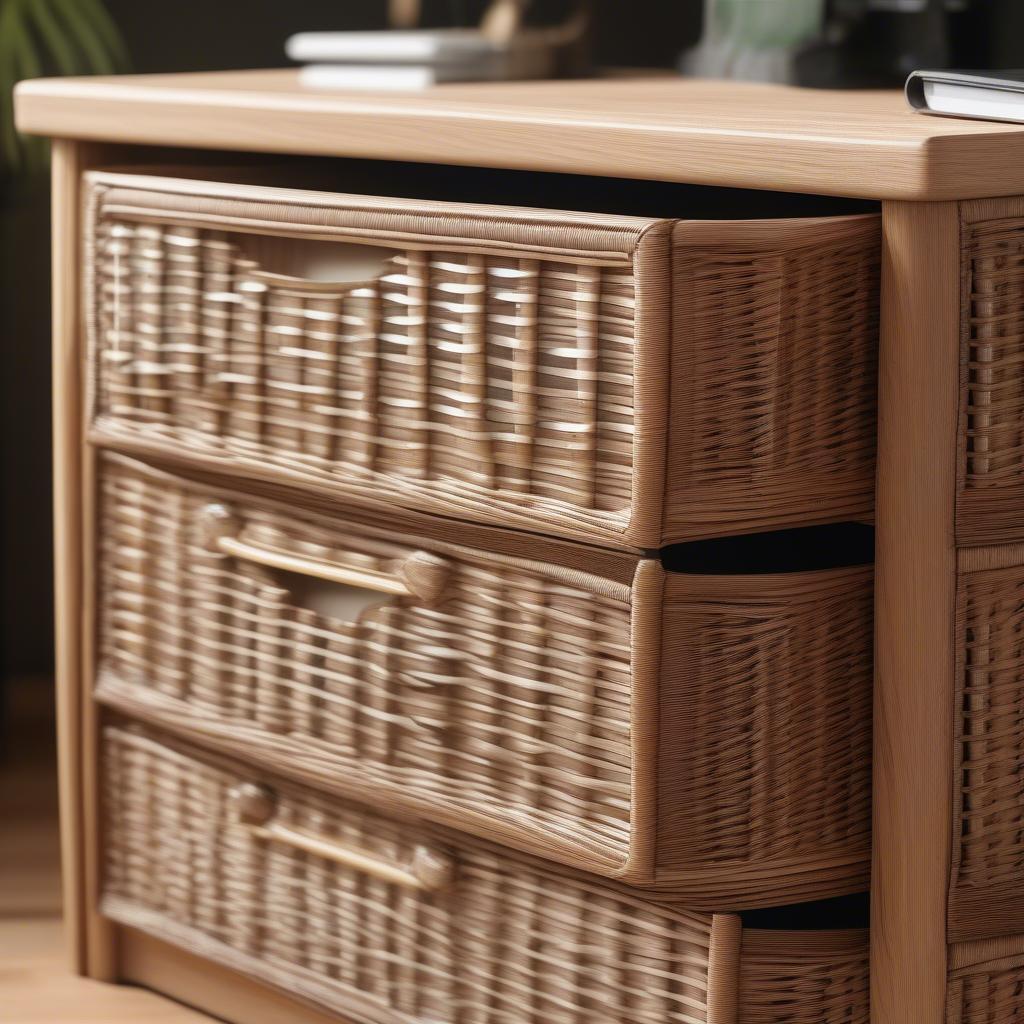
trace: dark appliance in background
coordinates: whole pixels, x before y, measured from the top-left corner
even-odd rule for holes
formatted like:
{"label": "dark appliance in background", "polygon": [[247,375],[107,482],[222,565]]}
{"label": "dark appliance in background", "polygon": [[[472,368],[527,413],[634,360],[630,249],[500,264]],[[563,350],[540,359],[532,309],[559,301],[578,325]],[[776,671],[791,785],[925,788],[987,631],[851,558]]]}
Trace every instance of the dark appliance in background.
{"label": "dark appliance in background", "polygon": [[821,88],[889,88],[901,86],[911,70],[923,68],[987,69],[1024,66],[1024,4],[1019,0],[828,0],[823,36],[794,55],[794,80],[797,84]]}

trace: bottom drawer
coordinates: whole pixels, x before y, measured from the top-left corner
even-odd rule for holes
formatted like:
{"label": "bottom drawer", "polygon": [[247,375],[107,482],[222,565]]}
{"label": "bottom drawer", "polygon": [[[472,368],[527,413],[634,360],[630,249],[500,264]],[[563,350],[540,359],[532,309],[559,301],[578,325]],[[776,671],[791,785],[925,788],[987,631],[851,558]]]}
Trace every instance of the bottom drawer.
{"label": "bottom drawer", "polygon": [[958,943],[951,946],[949,954],[949,983],[946,1014],[947,1024],[1013,1024],[1024,1019],[1024,935],[982,941]]}
{"label": "bottom drawer", "polygon": [[105,915],[362,1022],[436,1021],[458,1024],[855,1024],[868,1021],[867,935],[862,931],[797,933],[744,930],[736,916],[688,913],[656,907],[611,884],[430,825],[387,817],[317,794],[134,726],[109,726],[104,733]]}

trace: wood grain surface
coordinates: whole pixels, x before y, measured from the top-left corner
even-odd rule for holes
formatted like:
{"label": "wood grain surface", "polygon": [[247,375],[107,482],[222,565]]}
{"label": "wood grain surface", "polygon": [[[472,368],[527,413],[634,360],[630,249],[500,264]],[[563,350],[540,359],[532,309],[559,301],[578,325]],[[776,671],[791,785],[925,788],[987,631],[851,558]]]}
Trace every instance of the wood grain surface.
{"label": "wood grain surface", "polygon": [[948,199],[1024,193],[1024,127],[935,117],[912,112],[898,91],[827,91],[747,83],[658,78],[441,85],[420,93],[322,92],[300,86],[296,70],[279,70],[32,80],[17,86],[16,109],[19,129],[32,134],[144,144],[404,160],[566,172],[873,198]]}
{"label": "wood grain surface", "polygon": [[958,390],[959,287],[959,228],[957,204],[890,204],[884,205],[879,408],[879,447],[876,528],[876,659],[874,763],[872,934],[872,1019],[875,1024],[941,1024],[946,1018],[946,898],[950,857],[955,588],[954,508]]}

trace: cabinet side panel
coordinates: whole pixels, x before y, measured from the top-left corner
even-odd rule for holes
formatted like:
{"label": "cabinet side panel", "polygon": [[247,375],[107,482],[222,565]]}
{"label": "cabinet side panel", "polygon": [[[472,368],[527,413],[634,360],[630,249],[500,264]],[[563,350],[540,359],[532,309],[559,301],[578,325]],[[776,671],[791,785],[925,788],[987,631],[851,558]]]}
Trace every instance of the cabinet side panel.
{"label": "cabinet side panel", "polygon": [[92,718],[85,673],[91,641],[86,624],[89,586],[84,560],[86,527],[83,517],[85,453],[82,424],[82,376],[80,303],[81,233],[80,180],[83,171],[109,154],[107,148],[55,139],[52,150],[53,426],[55,582],[55,625],[59,774],[61,803],[62,882],[64,911],[73,969],[99,979],[112,979],[115,973],[112,930],[95,911],[94,885],[89,876],[95,859],[89,845],[95,842],[95,805],[86,780],[91,772],[90,746],[83,725]]}
{"label": "cabinet side panel", "polygon": [[966,202],[961,205],[963,301],[961,326],[961,416],[958,446],[957,540],[961,545],[996,544],[1024,539],[1024,375],[1020,372],[1024,351],[1024,196]]}

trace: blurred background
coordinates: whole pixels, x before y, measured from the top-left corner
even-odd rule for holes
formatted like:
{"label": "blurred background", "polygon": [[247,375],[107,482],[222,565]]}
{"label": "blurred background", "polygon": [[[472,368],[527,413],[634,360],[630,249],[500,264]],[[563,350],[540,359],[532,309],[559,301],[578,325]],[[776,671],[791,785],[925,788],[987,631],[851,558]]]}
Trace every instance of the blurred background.
{"label": "blurred background", "polygon": [[[49,301],[48,185],[44,146],[18,144],[10,128],[9,87],[17,78],[74,71],[126,70],[139,73],[284,66],[284,39],[298,31],[385,28],[390,6],[383,0],[182,0],[170,5],[133,0],[0,0],[0,129],[0,361],[0,506],[3,567],[0,712],[11,702],[11,680],[48,680],[52,671],[50,516]],[[819,88],[899,86],[910,68],[924,66],[983,68],[1024,67],[1024,3],[1019,0],[670,0],[593,0],[584,51],[590,67],[658,68],[677,73],[787,81]],[[486,0],[425,0],[417,6],[421,26],[475,25],[487,6]],[[557,24],[578,9],[574,0],[537,0],[528,7],[529,22]],[[392,0],[390,14],[411,5]]]}

